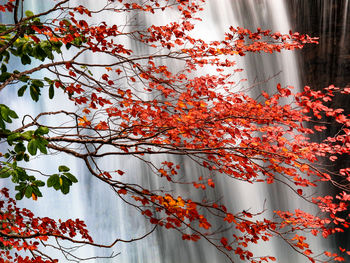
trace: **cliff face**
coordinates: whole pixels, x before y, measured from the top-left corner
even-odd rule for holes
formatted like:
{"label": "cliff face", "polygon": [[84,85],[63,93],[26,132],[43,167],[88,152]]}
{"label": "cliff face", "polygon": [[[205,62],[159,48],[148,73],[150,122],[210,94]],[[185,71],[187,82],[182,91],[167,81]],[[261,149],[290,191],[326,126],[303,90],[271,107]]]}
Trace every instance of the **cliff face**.
{"label": "cliff face", "polygon": [[300,52],[300,56],[301,66],[304,72],[303,77],[304,82],[318,89],[322,88],[331,84],[342,87],[350,84],[350,0],[288,0],[287,3],[289,7],[291,22],[294,30],[302,33],[306,33],[312,36],[316,36],[320,37],[320,44],[316,46],[308,46]]}
{"label": "cliff face", "polygon": [[[343,87],[350,86],[350,0],[289,0],[287,3],[289,7],[290,21],[294,31],[302,33],[306,33],[314,37],[320,37],[319,45],[308,45],[299,52],[299,64],[301,75],[302,84],[310,86],[314,89],[320,90],[332,84],[339,87]],[[345,109],[345,114],[350,114],[350,96],[337,96],[331,106]],[[327,129],[324,136],[332,136],[338,131],[339,127],[333,122]],[[347,160],[349,166],[350,160]],[[344,160],[340,161],[344,164]]]}
{"label": "cliff face", "polygon": [[[299,52],[299,62],[302,75],[301,78],[304,85],[310,86],[314,89],[321,90],[331,84],[340,87],[350,86],[350,0],[287,0],[289,8],[291,23],[293,30],[302,33],[306,33],[314,37],[320,37],[320,44],[316,46],[308,46]],[[350,114],[350,96],[337,96],[331,106],[345,109],[345,114]],[[349,249],[350,243],[350,230],[335,237],[335,247],[341,246]],[[346,167],[350,167],[350,158],[338,158],[337,163],[327,163],[332,169],[336,170]],[[335,123],[330,123],[323,137],[332,136],[337,132],[340,127]],[[332,191],[332,185],[326,192]],[[335,194],[340,189],[333,189]],[[349,256],[346,260],[350,260]],[[323,138],[316,138],[319,140]]]}

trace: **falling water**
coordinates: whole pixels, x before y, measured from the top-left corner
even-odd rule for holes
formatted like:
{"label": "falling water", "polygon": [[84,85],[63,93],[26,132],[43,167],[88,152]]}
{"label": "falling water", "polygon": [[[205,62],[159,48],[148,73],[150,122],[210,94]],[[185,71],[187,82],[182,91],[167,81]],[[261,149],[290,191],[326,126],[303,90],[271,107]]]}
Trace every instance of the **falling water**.
{"label": "falling water", "polygon": [[[80,218],[85,220],[96,242],[101,243],[110,243],[117,237],[129,239],[147,232],[151,228],[134,209],[125,206],[113,193],[108,187],[89,175],[81,162],[72,162],[68,156],[49,157],[49,165],[43,165],[43,158],[30,163],[35,167],[39,167],[49,173],[56,172],[50,168],[67,163],[79,178],[80,183],[72,188],[71,193],[67,196],[53,193],[51,189],[44,191],[44,198],[35,203],[27,200],[20,201],[20,205],[31,209],[40,216],[49,216],[53,218]],[[288,20],[288,14],[284,0],[227,0],[213,1],[209,0],[202,15],[203,21],[194,33],[198,37],[208,40],[221,38],[230,25],[245,27],[252,30],[261,27],[275,31],[286,32],[292,27]],[[176,262],[226,262],[224,256],[203,241],[196,243],[183,242],[178,234],[173,231],[159,231],[143,240],[129,244],[121,244],[111,249],[105,251],[98,249],[93,251],[83,250],[77,254],[84,257],[108,255],[113,251],[122,253],[114,259],[106,259],[105,262],[121,262],[125,263],[148,262],[164,262],[169,263]],[[289,198],[288,190],[275,186],[250,185],[227,178],[218,178],[217,187],[205,198],[220,199],[227,204],[228,210],[239,211],[248,209],[253,212],[261,211],[264,207],[264,198],[268,200],[266,204],[270,211],[275,208],[292,210],[305,205]],[[258,89],[267,91],[278,83],[285,85],[292,85],[300,89],[300,76],[295,55],[291,52],[283,52],[279,54],[255,54],[247,55],[244,59],[237,58],[245,71],[239,78],[247,78],[249,82],[241,83],[247,88],[254,85]],[[106,158],[99,164],[112,170],[116,168],[126,172],[125,179],[143,184],[155,189],[164,188],[169,190],[170,186],[159,180],[153,178],[144,165],[132,158],[119,159],[111,158]],[[252,247],[256,256],[269,254],[278,256],[278,262],[289,263],[305,262],[305,258],[291,253],[288,247],[284,246],[280,239],[265,244]],[[50,105],[43,99],[40,104],[30,104],[29,99],[25,96],[19,101],[23,105],[34,105],[29,108],[18,109],[18,100],[12,102],[9,106],[17,110],[19,114],[29,113],[34,115],[39,112],[63,107],[61,103],[67,103],[67,107],[73,107],[63,97],[59,105]],[[181,164],[183,168],[181,172],[184,176],[196,178],[209,171],[197,167],[186,158],[173,160]],[[203,198],[199,191],[194,194],[192,188],[172,189],[180,195],[194,195],[199,198]],[[27,8],[34,11],[41,5],[46,5],[46,1],[26,0]],[[135,17],[137,23],[156,23],[145,17]],[[15,95],[6,89],[2,94],[3,98]],[[160,16],[156,22],[161,23],[167,20]],[[314,241],[313,246],[320,248],[320,241]],[[91,8],[96,5],[96,1],[90,1]],[[159,162],[158,158],[151,158],[152,161]]]}

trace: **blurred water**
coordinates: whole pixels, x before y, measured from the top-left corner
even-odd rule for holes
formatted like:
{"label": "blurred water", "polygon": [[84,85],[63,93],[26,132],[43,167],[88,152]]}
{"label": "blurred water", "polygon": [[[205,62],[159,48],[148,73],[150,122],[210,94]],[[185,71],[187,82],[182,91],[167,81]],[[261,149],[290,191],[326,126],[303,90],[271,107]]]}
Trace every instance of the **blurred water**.
{"label": "blurred water", "polygon": [[[33,167],[38,167],[48,173],[54,173],[60,164],[69,164],[74,174],[78,176],[80,183],[73,187],[69,195],[54,194],[52,189],[44,190],[44,198],[36,202],[25,200],[19,202],[21,206],[28,207],[38,215],[56,218],[80,218],[86,221],[93,237],[96,242],[110,243],[117,237],[128,239],[145,233],[151,228],[137,212],[118,199],[108,187],[89,175],[81,162],[77,162],[64,154],[48,158],[39,158],[29,164]],[[283,210],[305,207],[304,203],[291,198],[287,189],[277,186],[252,185],[227,178],[219,178],[216,188],[204,196],[202,192],[193,190],[191,186],[174,187],[156,178],[148,171],[146,166],[132,157],[121,158],[109,157],[100,161],[100,165],[111,170],[118,169],[123,170],[128,181],[134,181],[152,188],[171,189],[180,194],[201,200],[201,198],[215,199],[222,198],[222,202],[227,204],[228,209],[234,211],[249,210],[255,212],[263,210],[264,199],[267,199],[268,215],[276,208]],[[230,25],[241,26],[253,30],[258,27],[288,33],[290,26],[284,0],[220,0],[220,4],[216,1],[208,1],[202,16],[203,20],[193,34],[208,41],[221,38]],[[157,231],[155,234],[143,240],[129,244],[120,244],[109,250],[93,249],[83,249],[76,253],[83,257],[107,255],[113,251],[121,253],[117,258],[104,260],[108,262],[134,263],[138,262],[167,263],[183,262],[196,263],[227,262],[224,256],[204,241],[193,243],[183,242],[175,231]],[[278,83],[293,85],[298,88],[300,83],[296,57],[291,51],[278,54],[247,55],[244,59],[237,58],[245,71],[237,79],[247,78],[246,88],[263,81],[257,88],[256,94],[261,90],[268,91]],[[41,111],[49,111],[65,107],[74,108],[61,93],[53,102],[42,100],[36,104],[25,98],[5,102],[20,114],[36,114]],[[278,262],[289,263],[306,262],[304,257],[294,254],[279,239],[268,243],[251,247],[256,256],[269,254],[278,256]],[[182,167],[181,173],[190,180],[208,172],[185,158],[172,158],[174,162],[180,163]],[[139,24],[165,23],[172,17],[159,15],[156,22],[147,17],[135,16],[133,22]],[[41,0],[25,1],[26,8],[35,12],[42,8],[47,8],[49,1]],[[1,101],[15,95],[14,91],[5,89],[1,95]],[[107,16],[100,18],[118,24],[120,17]],[[148,53],[135,43],[128,44],[141,53]],[[92,0],[87,3],[93,8],[96,8],[97,2]],[[322,245],[318,240],[311,244],[319,249]],[[160,162],[160,157],[151,157],[152,162]],[[102,57],[96,56],[88,59],[98,60]],[[63,120],[48,120],[49,123]],[[270,81],[263,82],[274,76]]]}

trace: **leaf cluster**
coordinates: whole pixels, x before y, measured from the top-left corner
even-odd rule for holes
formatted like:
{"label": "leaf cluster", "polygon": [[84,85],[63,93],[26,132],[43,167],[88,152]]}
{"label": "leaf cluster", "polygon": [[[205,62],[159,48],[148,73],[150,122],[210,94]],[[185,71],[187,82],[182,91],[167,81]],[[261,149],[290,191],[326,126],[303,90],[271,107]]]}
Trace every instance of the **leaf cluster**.
{"label": "leaf cluster", "polygon": [[16,184],[15,189],[17,191],[16,198],[18,201],[24,197],[36,199],[38,197],[42,197],[42,192],[38,189],[46,184],[42,180],[37,180],[35,176],[28,175],[25,169],[21,167],[17,166],[17,162],[2,162],[2,166],[0,170],[0,178],[6,178],[11,177],[12,182]]}
{"label": "leaf cluster", "polygon": [[58,169],[59,173],[51,175],[49,179],[47,181],[47,185],[48,187],[52,187],[56,190],[60,190],[64,194],[68,194],[71,187],[73,183],[77,183],[78,181],[76,177],[68,171],[70,171],[70,169],[66,166],[62,165],[58,167]]}
{"label": "leaf cluster", "polygon": [[[7,132],[7,143],[11,146],[13,146],[13,150],[9,150],[3,157],[7,159],[7,161],[2,162],[2,166],[0,172],[0,178],[7,178],[11,177],[12,182],[16,184],[15,188],[18,192],[16,195],[16,199],[20,200],[24,197],[36,199],[37,197],[41,197],[43,195],[38,188],[45,185],[44,181],[38,180],[32,175],[28,175],[25,169],[17,165],[17,162],[23,160],[29,163],[30,159],[30,155],[34,156],[38,154],[38,150],[43,154],[47,154],[48,141],[43,137],[49,133],[49,128],[41,126],[34,130],[30,130],[23,132]],[[56,190],[61,190],[64,195],[68,193],[72,184],[78,182],[75,176],[68,172],[71,170],[66,166],[63,165],[58,167],[59,174],[55,174],[49,177],[47,181],[47,186],[52,187]],[[24,146],[26,142],[28,146]]]}
{"label": "leaf cluster", "polygon": [[0,104],[0,131],[6,129],[6,125],[5,122],[8,123],[12,123],[12,119],[17,119],[18,117],[18,116],[15,111],[12,110],[7,106],[3,104]]}

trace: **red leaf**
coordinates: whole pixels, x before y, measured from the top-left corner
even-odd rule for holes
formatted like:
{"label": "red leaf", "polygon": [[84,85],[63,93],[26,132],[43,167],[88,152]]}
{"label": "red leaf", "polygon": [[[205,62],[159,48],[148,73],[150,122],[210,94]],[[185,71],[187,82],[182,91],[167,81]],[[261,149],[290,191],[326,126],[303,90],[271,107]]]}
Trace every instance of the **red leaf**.
{"label": "red leaf", "polygon": [[120,175],[124,175],[122,174],[126,173],[120,170],[115,171]]}
{"label": "red leaf", "polygon": [[220,241],[221,242],[223,246],[227,246],[228,243],[227,238],[223,237],[222,237]]}
{"label": "red leaf", "polygon": [[127,190],[125,189],[122,189],[118,190],[118,193],[124,195],[128,194],[127,193]]}

